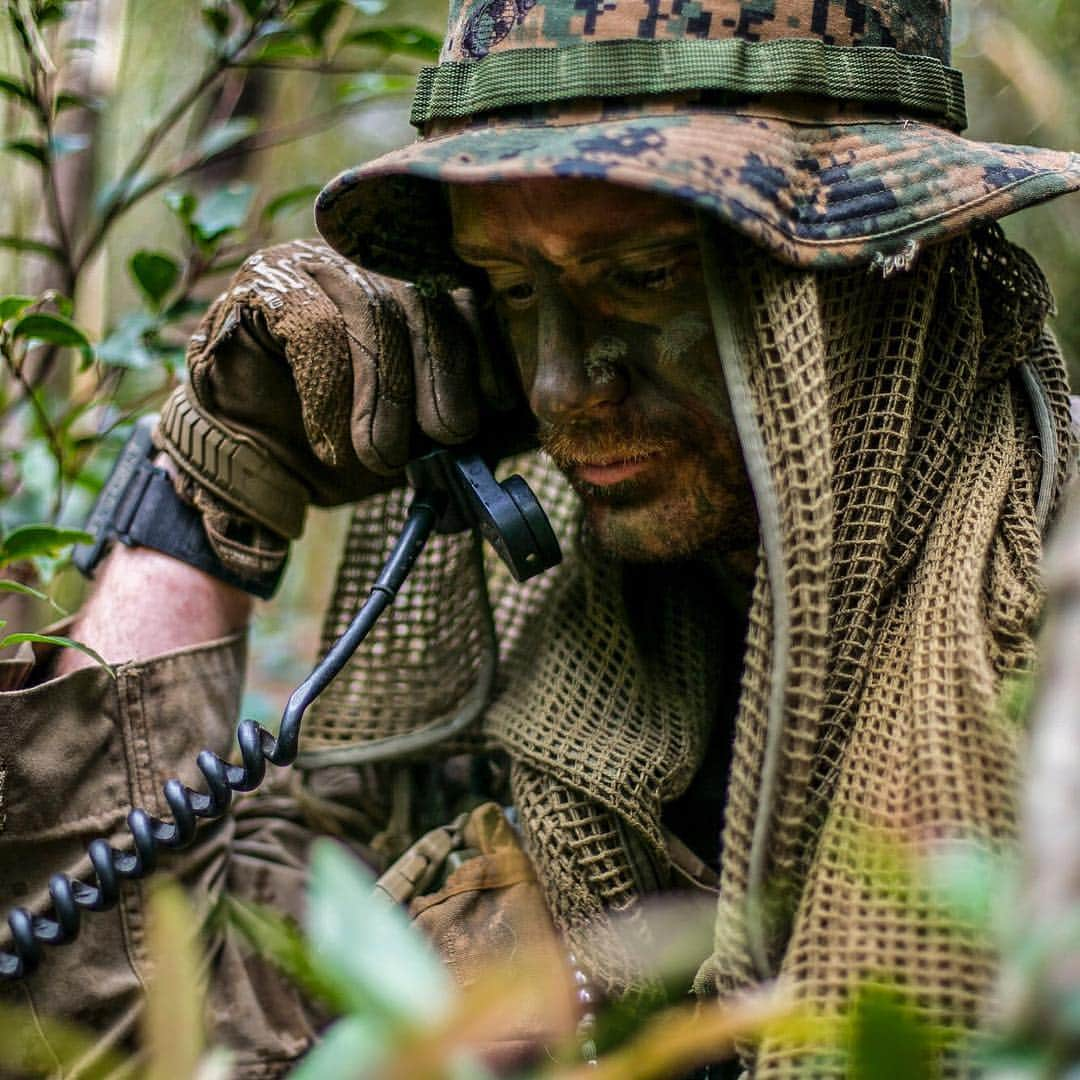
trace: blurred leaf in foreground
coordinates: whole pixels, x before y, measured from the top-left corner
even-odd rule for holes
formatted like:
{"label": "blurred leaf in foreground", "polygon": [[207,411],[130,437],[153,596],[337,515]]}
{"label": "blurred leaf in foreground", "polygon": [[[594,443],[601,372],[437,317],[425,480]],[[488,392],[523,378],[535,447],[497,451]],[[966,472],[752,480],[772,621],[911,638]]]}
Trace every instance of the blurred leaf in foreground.
{"label": "blurred leaf in foreground", "polygon": [[158,882],[151,895],[148,918],[148,943],[153,962],[143,1023],[143,1039],[149,1058],[146,1080],[189,1080],[197,1076],[205,1045],[203,1022],[204,991],[196,931],[200,922],[177,885]]}
{"label": "blurred leaf in foreground", "polygon": [[324,839],[313,846],[306,929],[313,948],[313,958],[325,976],[335,982],[356,1012],[372,1014],[408,1026],[422,1018],[430,1022],[444,1016],[450,1006],[452,989],[450,977],[427,943],[411,925],[404,912],[373,897],[374,876],[338,844]]}
{"label": "blurred leaf in foreground", "polygon": [[[84,1066],[79,1075],[91,1080],[122,1074],[125,1063],[121,1055],[113,1051],[101,1051],[99,1037],[96,1033],[0,1002],[0,1073],[19,1076],[68,1075],[77,1062]],[[84,1067],[93,1058],[94,1065]]]}
{"label": "blurred leaf in foreground", "polygon": [[931,1080],[941,1074],[936,1061],[940,1041],[912,1008],[893,988],[866,983],[860,990],[853,1004],[850,1016],[851,1031],[848,1076],[853,1080]]}

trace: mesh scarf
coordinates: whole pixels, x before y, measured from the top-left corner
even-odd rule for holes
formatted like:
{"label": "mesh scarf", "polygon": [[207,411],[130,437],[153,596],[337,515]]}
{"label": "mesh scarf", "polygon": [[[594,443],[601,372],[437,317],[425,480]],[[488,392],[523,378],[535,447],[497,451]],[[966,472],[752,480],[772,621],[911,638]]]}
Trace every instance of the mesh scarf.
{"label": "mesh scarf", "polygon": [[[761,878],[768,883],[766,960],[813,1009],[839,1012],[857,980],[874,976],[917,989],[920,1007],[950,1026],[972,1027],[990,981],[994,959],[915,891],[901,904],[880,879],[891,871],[852,858],[868,834],[899,854],[960,835],[998,846],[1014,836],[1013,776],[1020,734],[1000,719],[995,701],[1002,677],[1030,665],[1039,607],[1040,505],[1056,502],[1072,455],[1062,359],[1043,325],[1052,301],[1034,262],[991,227],[927,251],[913,269],[884,280],[864,269],[825,273],[794,270],[749,250],[724,271],[731,311],[778,513],[780,563],[759,566],[751,607],[723,840],[721,905],[715,952],[699,974],[698,990],[724,994],[756,981],[746,914],[755,830],[763,834]],[[642,892],[663,887],[667,863],[659,828],[660,804],[683,792],[702,757],[713,705],[709,674],[715,618],[692,588],[674,578],[659,589],[648,651],[622,598],[621,571],[573,546],[562,568],[524,586],[513,586],[496,570],[487,574],[501,656],[492,703],[468,729],[431,753],[498,745],[511,755],[514,800],[554,916],[598,981],[612,989],[634,986],[638,978],[626,940],[604,928],[604,912],[631,911]],[[480,562],[468,538],[440,537],[369,648],[322,698],[306,732],[308,765],[363,758],[374,740],[428,726],[474,686],[486,636]],[[372,579],[405,499],[399,492],[358,508],[326,635],[339,633]],[[842,1066],[768,1043],[759,1049],[755,1076],[843,1076]],[[565,542],[573,531],[574,498],[542,460],[526,471]],[[1025,384],[1034,373],[1045,392],[1056,446],[1045,475]],[[779,673],[783,728],[774,729],[774,766],[765,767],[771,696]],[[786,648],[775,648],[776,587],[781,588]]]}

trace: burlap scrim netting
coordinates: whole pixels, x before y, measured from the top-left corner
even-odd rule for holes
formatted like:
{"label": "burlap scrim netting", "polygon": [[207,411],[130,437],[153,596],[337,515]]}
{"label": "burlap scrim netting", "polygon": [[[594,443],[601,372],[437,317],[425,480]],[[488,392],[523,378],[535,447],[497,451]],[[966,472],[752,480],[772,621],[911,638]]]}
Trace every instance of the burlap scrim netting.
{"label": "burlap scrim netting", "polygon": [[[1035,509],[1043,463],[1018,365],[1025,360],[1045,389],[1056,437],[1056,458],[1048,463],[1055,501],[1072,458],[1067,393],[1061,358],[1043,326],[1051,302],[1039,269],[993,227],[926,251],[912,270],[886,279],[865,270],[823,273],[791,270],[740,244],[725,283],[779,509],[788,626],[785,664],[773,649],[774,599],[761,559],[751,607],[723,841],[721,906],[715,954],[702,968],[698,989],[726,992],[754,981],[742,917],[761,789],[772,671],[787,669],[776,789],[767,824],[770,960],[801,999],[826,1015],[841,1009],[856,981],[871,976],[909,989],[927,1014],[952,1026],[973,1026],[992,975],[992,958],[977,940],[962,933],[915,887],[902,904],[877,878],[874,858],[858,861],[868,837],[889,848],[882,873],[930,841],[969,836],[994,847],[1013,838],[1017,735],[996,708],[1001,678],[1030,664],[1039,605],[1040,526]],[[510,753],[515,803],[554,916],[603,985],[625,987],[637,978],[623,935],[580,933],[583,924],[664,884],[667,862],[659,827],[660,805],[684,791],[701,758],[715,703],[710,676],[711,620],[692,585],[677,575],[658,594],[647,648],[623,602],[620,568],[599,563],[574,541],[574,498],[545,462],[535,459],[525,471],[554,519],[568,557],[561,569],[518,587],[497,570],[487,572],[501,653],[494,701],[457,749],[493,745]],[[442,538],[369,648],[321,700],[306,732],[308,750],[370,740],[428,722],[468,689],[482,646],[482,605],[466,539]],[[359,507],[326,634],[337,634],[371,580],[405,500],[399,493]],[[760,1048],[755,1076],[842,1076],[840,1064],[768,1043]]]}

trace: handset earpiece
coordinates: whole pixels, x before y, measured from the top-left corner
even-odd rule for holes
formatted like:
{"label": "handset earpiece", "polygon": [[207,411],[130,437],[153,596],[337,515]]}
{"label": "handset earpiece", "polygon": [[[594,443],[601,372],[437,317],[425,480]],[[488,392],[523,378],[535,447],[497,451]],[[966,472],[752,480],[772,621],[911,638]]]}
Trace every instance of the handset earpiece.
{"label": "handset earpiece", "polygon": [[525,480],[516,474],[501,483],[496,480],[483,455],[473,450],[451,450],[439,448],[411,462],[406,470],[408,480],[417,492],[443,493],[446,504],[436,526],[437,532],[450,533],[475,527],[493,547],[516,580],[522,582],[558,564],[562,557],[558,541],[544,511]]}

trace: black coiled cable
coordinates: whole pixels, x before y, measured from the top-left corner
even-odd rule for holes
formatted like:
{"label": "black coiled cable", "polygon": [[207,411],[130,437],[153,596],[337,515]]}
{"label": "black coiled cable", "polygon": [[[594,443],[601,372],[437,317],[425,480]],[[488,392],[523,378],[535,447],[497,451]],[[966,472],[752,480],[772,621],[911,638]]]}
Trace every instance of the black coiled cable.
{"label": "black coiled cable", "polygon": [[122,880],[143,878],[155,870],[160,849],[181,850],[194,842],[198,819],[215,820],[228,812],[233,792],[250,792],[264,780],[267,761],[282,768],[293,763],[298,753],[300,728],[306,710],[346,664],[395,596],[423,548],[445,506],[445,493],[417,494],[410,506],[405,525],[367,601],[321,662],[290,696],[276,737],[253,720],[242,720],[236,730],[242,765],[230,764],[208,749],[199,754],[196,762],[206,781],[207,793],[196,792],[173,778],[162,787],[173,821],[161,820],[140,809],[132,809],[127,818],[134,851],[119,851],[103,838],[92,841],[87,850],[97,882],[94,886],[57,873],[49,880],[52,916],[35,916],[23,908],[14,908],[8,916],[15,952],[0,951],[0,979],[10,981],[30,976],[42,960],[44,945],[57,946],[72,942],[79,933],[82,911],[110,910],[118,902]]}

